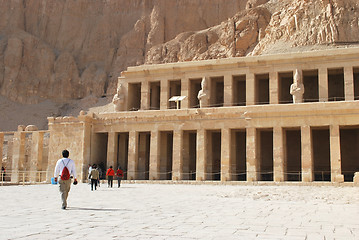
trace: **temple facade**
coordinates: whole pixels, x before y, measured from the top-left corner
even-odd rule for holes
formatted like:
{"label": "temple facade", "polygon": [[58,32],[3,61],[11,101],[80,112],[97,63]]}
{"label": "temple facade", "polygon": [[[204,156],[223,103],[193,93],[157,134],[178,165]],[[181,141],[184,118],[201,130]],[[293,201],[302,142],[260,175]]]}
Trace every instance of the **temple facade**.
{"label": "temple facade", "polygon": [[114,107],[112,112],[97,114],[83,112],[77,117],[49,118],[49,139],[47,167],[49,180],[55,164],[63,149],[69,149],[71,158],[75,160],[81,179],[87,179],[87,165],[95,163],[105,168],[121,166],[125,173],[125,179],[132,180],[247,181],[267,181],[282,182],[291,181],[310,182],[317,181],[340,182],[359,182],[359,152],[359,48],[350,48],[298,53],[259,56],[130,67],[118,78],[118,88],[113,100]]}

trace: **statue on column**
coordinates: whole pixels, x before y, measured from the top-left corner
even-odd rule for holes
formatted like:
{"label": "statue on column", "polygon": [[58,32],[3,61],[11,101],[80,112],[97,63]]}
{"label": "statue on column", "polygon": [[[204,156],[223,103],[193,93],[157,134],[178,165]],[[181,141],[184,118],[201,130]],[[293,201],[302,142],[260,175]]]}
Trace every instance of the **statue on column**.
{"label": "statue on column", "polygon": [[124,91],[123,87],[121,83],[119,83],[116,94],[114,96],[112,102],[114,105],[114,110],[117,111],[122,111],[124,106],[124,100],[125,98]]}
{"label": "statue on column", "polygon": [[301,103],[303,102],[304,86],[302,82],[302,79],[299,71],[296,68],[294,76],[293,83],[290,87],[290,94],[292,95],[293,99],[293,103]]}
{"label": "statue on column", "polygon": [[207,78],[205,77],[203,77],[201,83],[201,89],[198,93],[197,97],[199,101],[200,105],[200,108],[202,108],[206,106],[208,106],[208,97],[209,99],[207,87],[208,83],[207,82]]}

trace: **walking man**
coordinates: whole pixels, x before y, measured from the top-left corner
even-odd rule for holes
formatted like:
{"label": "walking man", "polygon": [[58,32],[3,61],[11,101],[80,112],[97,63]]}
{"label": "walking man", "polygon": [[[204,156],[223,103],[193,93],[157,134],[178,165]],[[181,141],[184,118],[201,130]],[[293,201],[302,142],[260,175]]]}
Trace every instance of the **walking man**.
{"label": "walking man", "polygon": [[115,174],[114,170],[113,169],[111,165],[110,167],[107,171],[106,175],[108,178],[108,187],[111,187],[112,189],[113,183],[113,178]]}
{"label": "walking man", "polygon": [[71,184],[71,180],[70,176],[72,175],[74,179],[74,185],[78,184],[77,183],[77,179],[75,165],[74,161],[68,158],[69,156],[69,151],[67,150],[63,150],[62,153],[63,158],[59,159],[56,164],[54,172],[54,176],[56,183],[58,178],[59,178],[59,188],[61,196],[62,202],[62,209],[66,210],[67,204],[67,200],[68,194],[70,190]]}
{"label": "walking man", "polygon": [[91,180],[91,191],[93,191],[93,187],[94,187],[96,191],[97,188],[97,186],[99,179],[99,171],[95,168],[97,167],[95,163],[92,167],[92,169],[89,175],[89,176]]}
{"label": "walking man", "polygon": [[119,166],[117,170],[116,174],[118,181],[118,189],[120,187],[121,181],[123,177],[123,171],[120,166]]}

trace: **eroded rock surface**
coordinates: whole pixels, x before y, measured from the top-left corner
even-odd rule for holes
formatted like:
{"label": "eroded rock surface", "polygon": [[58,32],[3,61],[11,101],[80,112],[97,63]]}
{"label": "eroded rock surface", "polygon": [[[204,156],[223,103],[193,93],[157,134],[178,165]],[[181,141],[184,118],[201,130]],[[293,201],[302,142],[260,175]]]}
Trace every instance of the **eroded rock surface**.
{"label": "eroded rock surface", "polygon": [[354,0],[319,0],[285,0],[281,1],[251,0],[247,2],[246,9],[218,25],[199,31],[182,33],[169,42],[152,47],[147,53],[146,60],[147,64],[222,58],[251,55],[277,53],[296,50],[301,51],[300,47],[307,46],[315,46],[309,50],[317,48],[333,48],[339,45],[358,44],[359,34],[359,3]]}
{"label": "eroded rock surface", "polygon": [[145,59],[146,52],[150,47],[167,42],[183,32],[201,30],[218,24],[242,10],[246,7],[247,0],[228,0],[225,5],[221,0],[150,0],[146,1],[138,0],[97,1],[79,0],[30,0],[24,1],[10,0],[0,0],[0,94],[14,101],[24,103],[36,103],[46,99],[65,102],[69,100],[80,99],[90,95],[97,97],[114,94],[116,90],[117,78],[123,70],[129,66],[143,64]]}

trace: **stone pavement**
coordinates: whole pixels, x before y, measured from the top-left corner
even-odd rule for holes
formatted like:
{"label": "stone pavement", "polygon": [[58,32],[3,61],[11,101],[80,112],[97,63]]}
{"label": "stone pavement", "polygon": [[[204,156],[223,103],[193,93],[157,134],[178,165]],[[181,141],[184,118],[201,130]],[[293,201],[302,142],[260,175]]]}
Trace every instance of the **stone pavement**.
{"label": "stone pavement", "polygon": [[99,190],[91,192],[89,184],[81,183],[76,186],[72,185],[67,210],[60,209],[60,196],[57,185],[0,186],[0,202],[1,206],[0,219],[1,226],[0,239],[191,239],[291,239],[295,240],[326,239],[359,239],[359,187],[339,186],[254,185],[213,185],[159,184],[134,184],[126,183],[120,188],[107,188],[107,184],[102,184]]}

